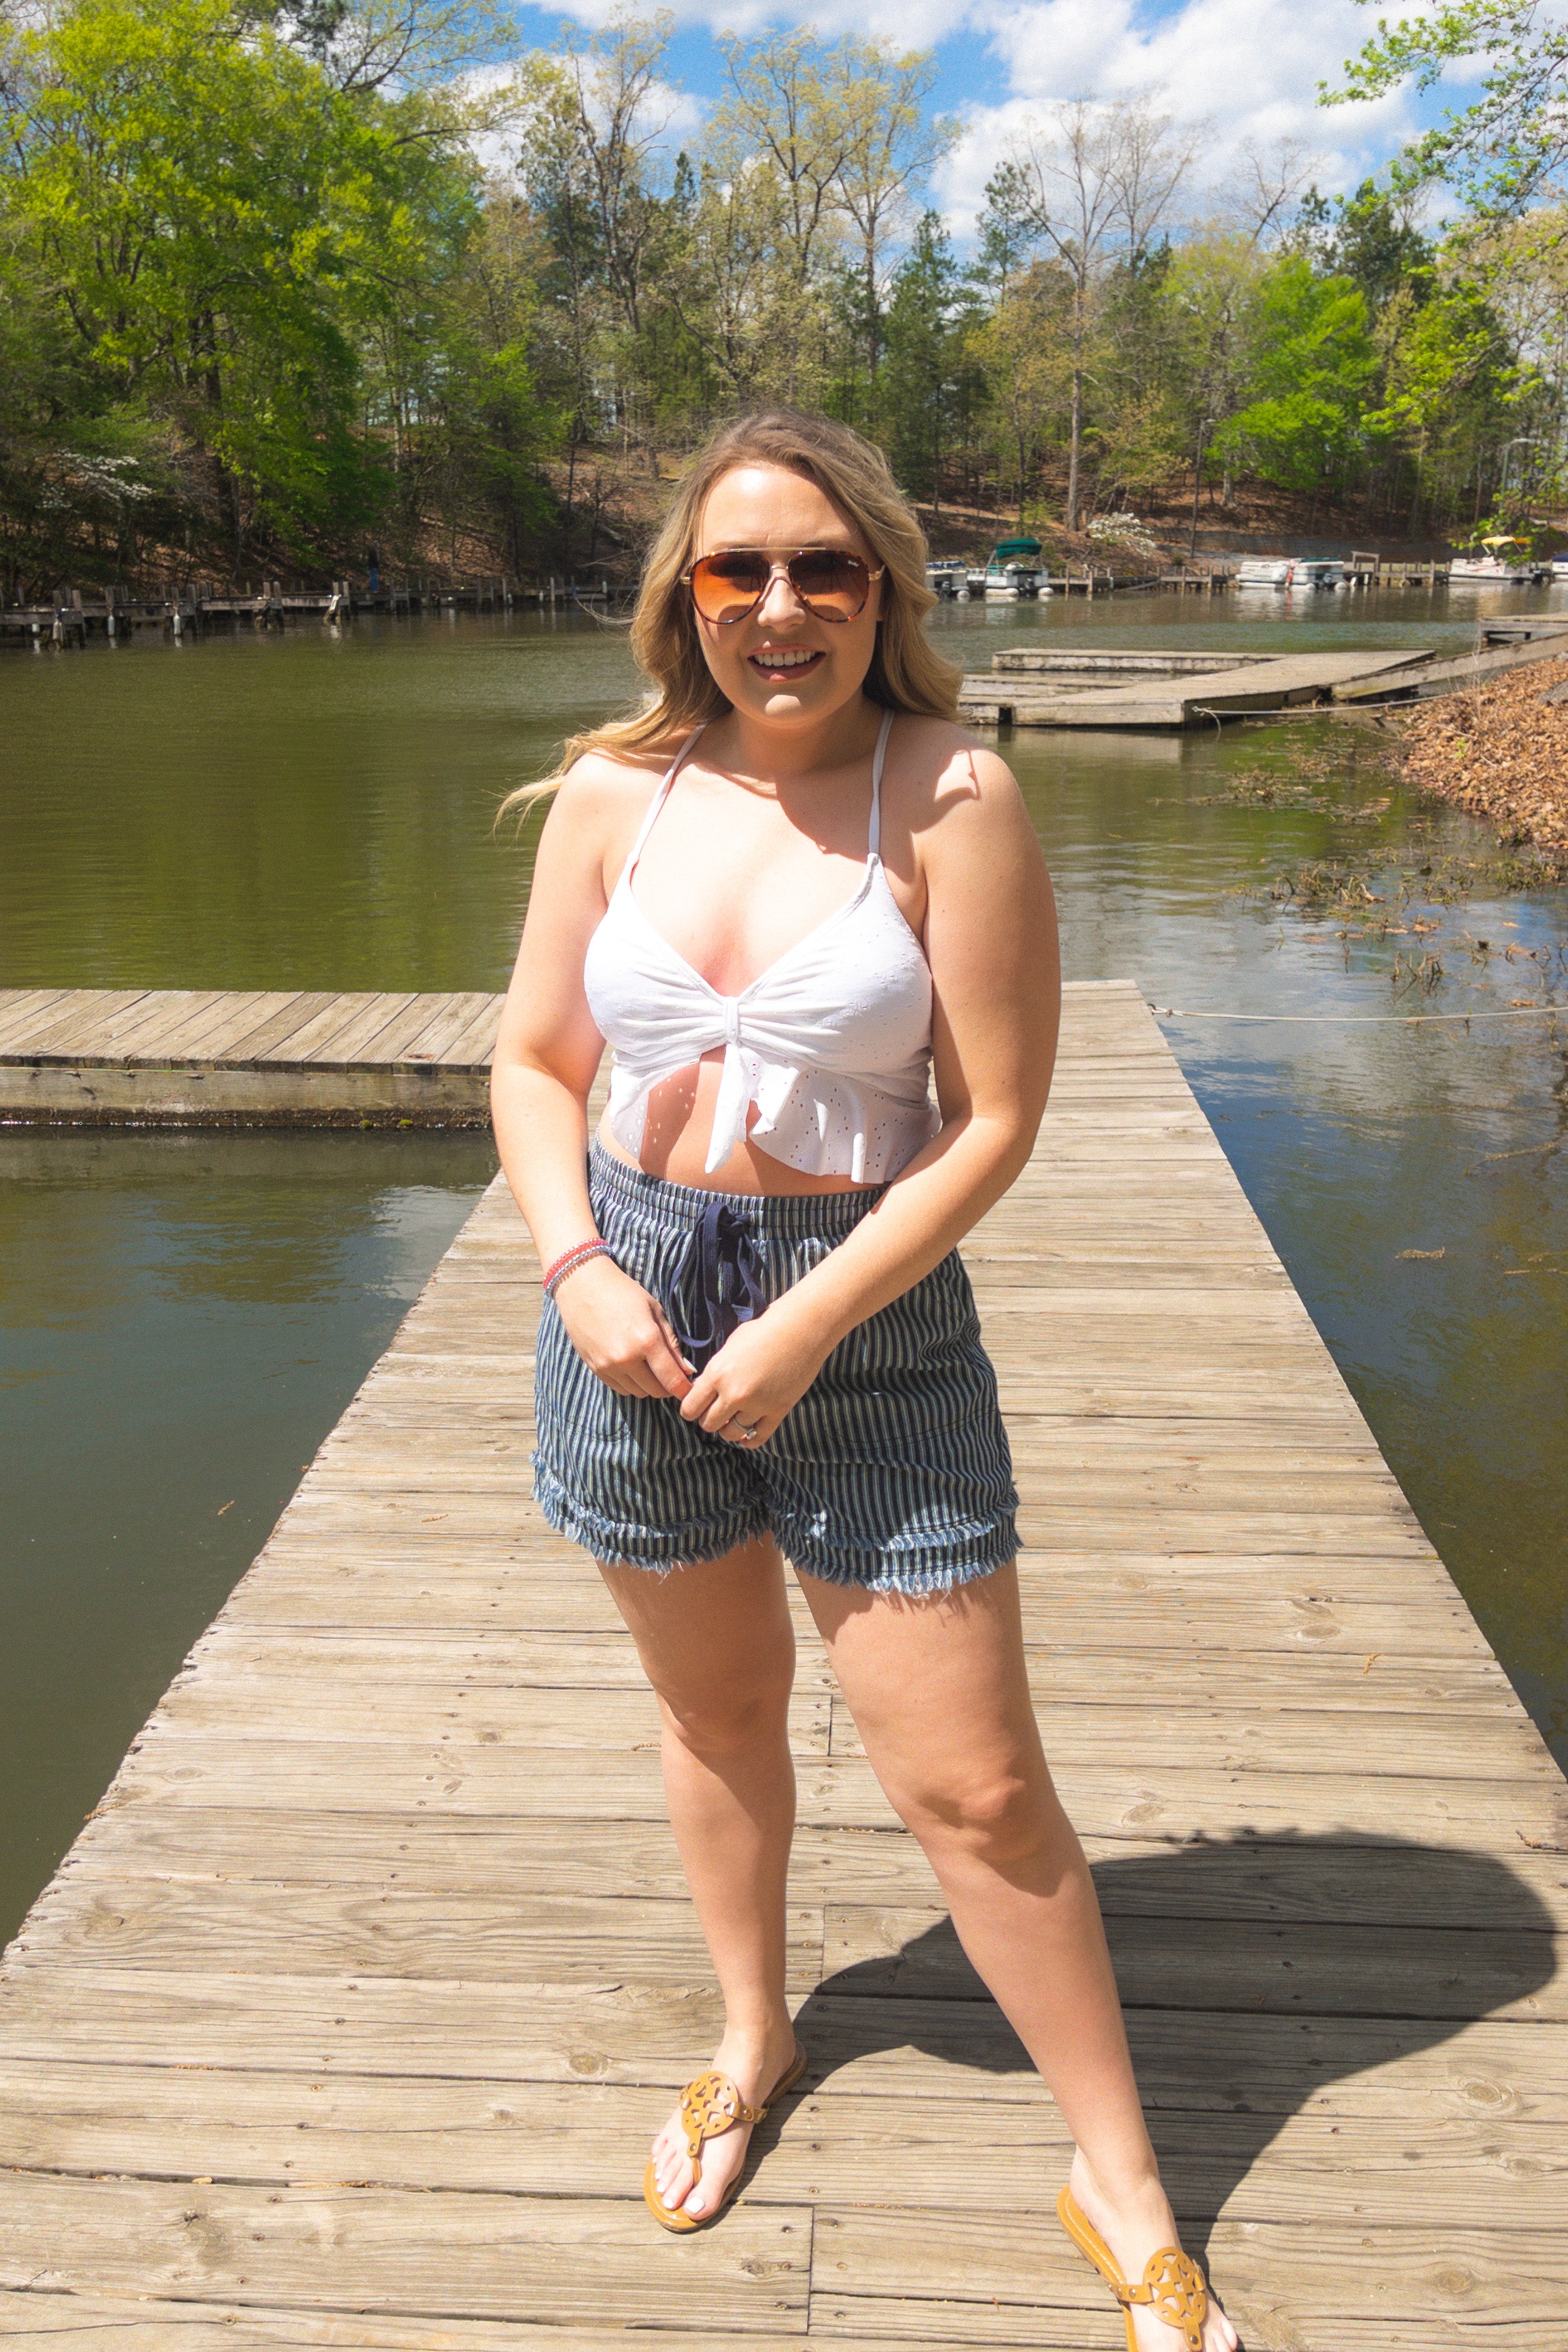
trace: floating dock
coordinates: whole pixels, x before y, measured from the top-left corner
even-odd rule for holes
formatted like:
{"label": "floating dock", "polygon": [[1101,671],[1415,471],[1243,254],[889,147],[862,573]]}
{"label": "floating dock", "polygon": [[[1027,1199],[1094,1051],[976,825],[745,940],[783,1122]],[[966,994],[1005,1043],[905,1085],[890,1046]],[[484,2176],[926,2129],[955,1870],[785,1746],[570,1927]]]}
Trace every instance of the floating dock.
{"label": "floating dock", "polygon": [[489,1062],[503,999],[493,992],[455,993],[32,989],[0,991],[0,1120],[191,1125],[483,1125],[487,1123]]}
{"label": "floating dock", "polygon": [[1568,640],[1568,615],[1548,615],[1479,628],[1488,649],[1440,661],[1428,649],[1321,650],[1289,656],[1035,644],[997,652],[990,671],[965,677],[959,697],[959,714],[971,725],[1124,730],[1182,730],[1316,705],[1416,700],[1462,688],[1521,664],[1558,657]]}
{"label": "floating dock", "polygon": [[[0,1988],[0,2336],[86,2352],[599,2352],[630,2336],[681,2352],[967,2352],[980,2345],[1117,2352],[1123,2323],[1051,2212],[1070,2153],[1057,2113],[961,1955],[920,1852],[880,1797],[804,1610],[792,1729],[801,1780],[788,1962],[810,2074],[756,2137],[743,2198],[715,2230],[678,2242],[653,2228],[640,2198],[644,2146],[718,2032],[714,1987],[663,1813],[655,1708],[599,1578],[529,1503],[530,1388],[539,1268],[500,1184],[486,1194],[314,1463],[263,1552],[173,1683],[5,1959]],[[1176,2206],[1252,2352],[1548,2352],[1568,2308],[1568,1983],[1552,1937],[1568,1923],[1568,1790],[1406,1503],[1134,985],[1071,987],[1058,1080],[1033,1161],[966,1245],[1018,1461],[1028,1664],[1049,1755],[1096,1869],[1153,2130]]]}
{"label": "floating dock", "polygon": [[1338,688],[1431,658],[1405,647],[1383,654],[1326,650],[1281,657],[1219,653],[1173,655],[1105,648],[1029,646],[997,653],[991,672],[965,677],[958,698],[959,716],[970,724],[1061,730],[1184,730],[1241,716],[1253,716],[1332,700]]}

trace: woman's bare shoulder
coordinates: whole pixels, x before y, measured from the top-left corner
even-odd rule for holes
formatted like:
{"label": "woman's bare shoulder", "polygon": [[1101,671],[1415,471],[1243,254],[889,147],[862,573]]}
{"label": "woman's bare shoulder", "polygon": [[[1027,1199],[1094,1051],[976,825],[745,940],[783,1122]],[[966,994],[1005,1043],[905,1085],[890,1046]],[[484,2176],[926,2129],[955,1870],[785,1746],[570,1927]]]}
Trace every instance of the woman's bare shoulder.
{"label": "woman's bare shoulder", "polygon": [[900,723],[904,757],[899,761],[912,824],[921,831],[961,807],[975,811],[1007,811],[1009,814],[1019,805],[1019,791],[1011,769],[999,754],[954,720],[911,715]]}
{"label": "woman's bare shoulder", "polygon": [[600,750],[588,750],[573,761],[554,791],[549,823],[556,836],[613,838],[630,825],[633,832],[670,761],[662,749],[656,748],[642,754],[614,754]]}

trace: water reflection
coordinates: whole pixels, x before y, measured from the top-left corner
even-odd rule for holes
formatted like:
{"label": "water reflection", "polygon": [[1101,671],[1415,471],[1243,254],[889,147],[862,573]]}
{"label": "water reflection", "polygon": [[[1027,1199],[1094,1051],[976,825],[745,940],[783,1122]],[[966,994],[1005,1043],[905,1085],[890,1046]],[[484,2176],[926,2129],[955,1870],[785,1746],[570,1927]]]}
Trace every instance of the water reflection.
{"label": "water reflection", "polygon": [[[1564,987],[1568,896],[1471,890],[1416,935],[1396,903],[1372,929],[1276,904],[1272,879],[1312,860],[1397,854],[1416,864],[1490,850],[1486,831],[1388,785],[1375,739],[1320,721],[1195,737],[1018,734],[1007,746],[1060,881],[1069,978],[1134,974],[1155,1002],[1184,1009],[1166,1028],[1243,1181],[1414,1504],[1535,1716],[1568,1759],[1568,1448],[1563,1444],[1562,1370],[1568,1328],[1567,1021],[1407,1028],[1365,1020],[1395,1012],[1500,1011]],[[8,1439],[18,1487],[13,1685],[3,1695],[14,1791],[26,1817],[23,1875],[69,1835],[182,1651],[216,1604],[456,1218],[485,1146],[398,1138],[107,1138],[6,1139],[8,1305]],[[532,835],[491,830],[502,793],[547,767],[564,735],[633,690],[626,642],[580,615],[357,625],[336,643],[307,634],[0,661],[0,735],[11,756],[0,803],[0,984],[483,988],[505,982],[528,882]],[[1566,600],[1558,592],[1297,600],[1130,599],[939,612],[941,642],[972,668],[1030,635],[1254,650],[1313,642],[1468,647],[1479,618]],[[1317,762],[1309,804],[1237,800],[1237,785],[1270,761],[1286,773]],[[1396,957],[1419,950],[1445,966],[1434,993],[1396,992]],[[1245,1011],[1292,1016],[1257,1028],[1189,1016]]]}
{"label": "water reflection", "polygon": [[71,1839],[183,1654],[265,1539],[304,1465],[387,1340],[495,1164],[486,1137],[465,1135],[143,1135],[12,1131],[0,1136],[0,1392],[4,1397],[4,1552],[0,1559],[0,1941],[7,1936]]}

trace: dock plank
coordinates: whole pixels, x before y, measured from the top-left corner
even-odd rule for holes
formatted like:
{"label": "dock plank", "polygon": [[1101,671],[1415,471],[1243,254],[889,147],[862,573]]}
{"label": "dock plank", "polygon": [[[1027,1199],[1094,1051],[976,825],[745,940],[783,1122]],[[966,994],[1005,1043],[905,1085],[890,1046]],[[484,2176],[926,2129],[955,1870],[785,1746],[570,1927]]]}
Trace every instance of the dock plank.
{"label": "dock plank", "polygon": [[[1116,2315],[1050,2215],[1068,2150],[1054,2110],[956,1943],[924,1858],[877,1789],[802,1604],[794,1717],[801,1820],[790,1890],[789,1975],[812,2073],[762,2133],[736,2210],[673,2257],[638,2194],[643,2140],[713,2047],[718,2004],[664,1816],[653,1709],[629,1640],[591,1568],[540,1524],[528,1494],[538,1265],[508,1196],[488,1192],[306,1476],[261,1556],[173,1683],[0,1968],[0,2336],[126,2352],[346,2345],[418,2352],[517,2345],[589,2352],[634,2323],[681,2352],[821,2340],[850,2352],[1112,2343]],[[967,1245],[1023,1492],[1020,1571],[1030,1694],[1101,1893],[1152,2127],[1176,2198],[1250,2342],[1282,2352],[1537,2352],[1568,2292],[1560,2231],[1568,2102],[1568,1790],[1397,1487],[1134,986],[1070,991],[1060,1090],[1030,1169]],[[475,1073],[493,1040],[497,999],[277,993],[167,1007],[27,991],[0,1001],[0,1044],[118,1034],[310,1069],[324,1086]]]}
{"label": "dock plank", "polygon": [[81,1123],[307,1124],[385,1118],[401,1123],[482,1123],[486,1108],[485,1075],[502,1000],[489,992],[37,991],[0,992],[0,1117]]}
{"label": "dock plank", "polygon": [[[216,2182],[290,2186],[300,2177],[392,2189],[486,2191],[504,2180],[512,2195],[624,2198],[624,2149],[658,2128],[669,2093],[664,2086],[601,2084],[592,2095],[598,2127],[585,2131],[581,2087],[571,2084],[393,2082],[270,2072],[184,2079],[170,2068],[0,2063],[0,2162],[28,2172],[90,2175],[108,2166],[170,2178],[200,2169]],[[1413,2153],[1401,2118],[1360,2118],[1355,2168],[1346,2166],[1343,2129],[1326,2116],[1289,2116],[1261,2151],[1256,2125],[1227,2116],[1182,2114],[1156,2125],[1173,2199],[1186,2216],[1268,2222],[1280,2200],[1304,2194],[1324,2221],[1353,2222],[1367,2197],[1387,2196],[1394,2177],[1415,2170],[1429,2221],[1461,2227],[1483,2209],[1495,2227],[1552,2229],[1568,2189],[1568,2151],[1554,2123],[1521,2125],[1514,2150],[1501,2151],[1489,2120],[1453,2121]],[[826,2084],[793,2100],[764,2143],[748,2195],[758,2206],[917,2207],[1050,2214],[1056,2177],[1071,2163],[1071,2141],[1050,2100],[926,2102],[870,2092],[849,2095]]]}
{"label": "dock plank", "polygon": [[[436,1895],[503,1885],[514,1895],[636,1895],[682,1900],[685,1886],[667,1823],[301,1811],[288,1815],[236,1805],[169,1814],[147,1808],[93,1822],[78,1840],[67,1877],[118,1885],[143,1879],[419,1890]],[[1568,1870],[1561,1854],[1521,1847],[1506,1872],[1489,1869],[1463,1847],[1407,1848],[1387,1839],[1359,1843],[1335,1827],[1314,1836],[1251,1834],[1235,1839],[1183,1841],[1154,1834],[1106,1837],[1086,1830],[1082,1838],[1108,1916],[1281,1921],[1511,1931],[1534,1937],[1568,1928]],[[916,1842],[893,1822],[846,1849],[835,1829],[800,1824],[790,1884],[800,1903],[836,1902],[848,1886],[859,1901],[915,1909],[936,1900],[936,1882]]]}
{"label": "dock plank", "polygon": [[72,990],[56,998],[6,1050],[9,1058],[71,1052],[78,1036],[99,1034],[110,1021],[140,1005],[144,1006],[154,992],[144,989],[114,990]]}
{"label": "dock plank", "polygon": [[71,992],[62,988],[39,989],[12,989],[0,991],[0,1054],[5,1050],[13,1038],[36,1034],[44,1025],[44,1015],[62,1005]]}

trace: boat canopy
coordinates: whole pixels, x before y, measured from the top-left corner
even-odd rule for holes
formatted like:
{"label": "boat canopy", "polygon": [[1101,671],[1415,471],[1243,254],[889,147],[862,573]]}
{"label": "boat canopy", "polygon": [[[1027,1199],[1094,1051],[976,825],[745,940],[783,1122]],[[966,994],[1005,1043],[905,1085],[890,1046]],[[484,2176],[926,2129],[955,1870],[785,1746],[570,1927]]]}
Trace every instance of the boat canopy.
{"label": "boat canopy", "polygon": [[1041,542],[1030,537],[1016,537],[1000,541],[993,551],[992,562],[1003,562],[1015,557],[1038,555],[1041,551]]}

